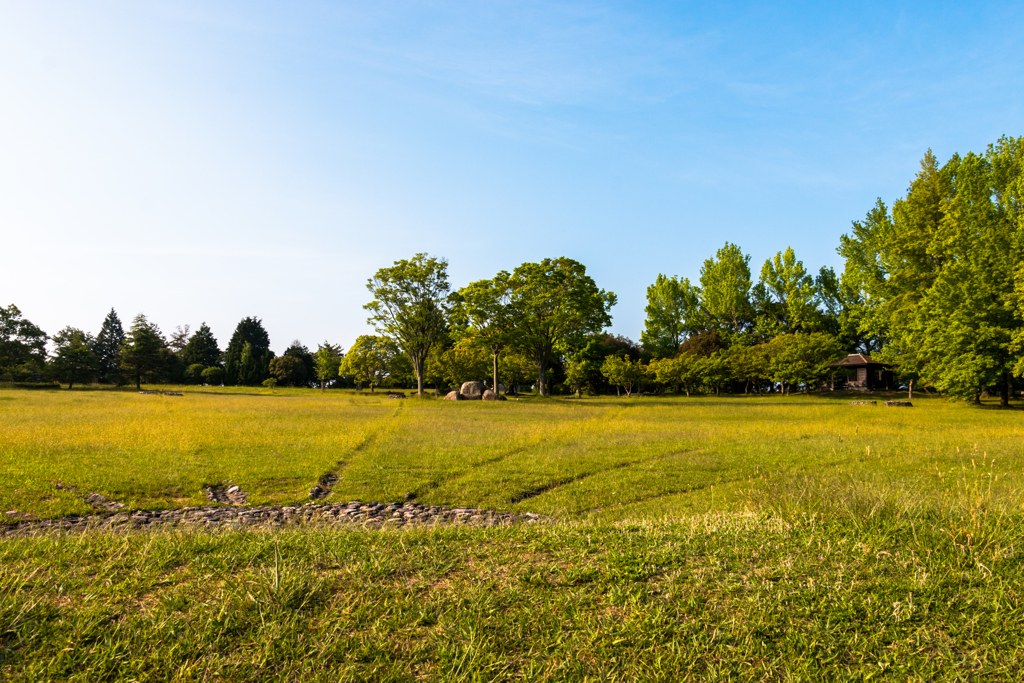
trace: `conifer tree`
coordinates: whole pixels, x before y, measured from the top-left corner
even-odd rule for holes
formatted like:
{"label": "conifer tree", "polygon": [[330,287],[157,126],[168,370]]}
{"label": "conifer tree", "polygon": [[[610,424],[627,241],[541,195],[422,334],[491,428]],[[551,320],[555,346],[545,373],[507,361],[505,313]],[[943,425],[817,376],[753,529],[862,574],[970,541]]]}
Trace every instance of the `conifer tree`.
{"label": "conifer tree", "polygon": [[118,371],[120,363],[119,358],[121,347],[125,340],[125,336],[121,322],[115,310],[112,308],[105,318],[100,331],[93,343],[93,351],[97,358],[97,378],[99,382],[121,384],[121,378]]}

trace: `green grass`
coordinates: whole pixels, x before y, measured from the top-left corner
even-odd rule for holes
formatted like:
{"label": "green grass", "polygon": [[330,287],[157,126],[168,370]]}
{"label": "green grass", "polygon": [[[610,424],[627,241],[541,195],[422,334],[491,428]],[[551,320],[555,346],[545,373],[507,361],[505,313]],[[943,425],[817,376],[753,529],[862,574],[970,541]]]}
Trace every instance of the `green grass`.
{"label": "green grass", "polygon": [[[338,472],[335,498],[391,501],[415,491],[421,501],[551,513],[561,521],[536,527],[365,530],[309,527],[241,532],[101,532],[0,539],[0,680],[335,681],[442,680],[1019,680],[1024,674],[1024,516],[1020,495],[1024,466],[1024,413],[920,399],[912,410],[846,406],[846,397],[530,400],[495,404],[407,400],[292,390],[191,391],[179,398],[112,391],[0,391],[0,506],[45,516],[86,511],[77,494],[95,491],[140,508],[201,503],[201,486],[230,478],[252,494],[252,502],[300,502],[321,473]],[[54,490],[53,480],[79,486],[78,493]]]}
{"label": "green grass", "polygon": [[[96,492],[140,509],[203,503],[202,487],[229,479],[250,493],[252,504],[301,502],[322,473],[337,472],[336,499],[399,500],[412,491],[424,502],[531,511],[567,518],[633,519],[746,508],[749,501],[806,479],[828,487],[847,482],[885,494],[938,502],[953,489],[962,467],[982,466],[993,475],[997,499],[1016,505],[1015,493],[1024,485],[1024,415],[1016,410],[981,409],[938,399],[918,399],[913,409],[849,406],[845,397],[537,400],[497,403],[427,401],[296,390],[187,390],[182,398],[117,391],[0,391],[0,508],[47,516],[86,512],[79,493]],[[57,481],[79,487],[77,493],[55,490]]]}

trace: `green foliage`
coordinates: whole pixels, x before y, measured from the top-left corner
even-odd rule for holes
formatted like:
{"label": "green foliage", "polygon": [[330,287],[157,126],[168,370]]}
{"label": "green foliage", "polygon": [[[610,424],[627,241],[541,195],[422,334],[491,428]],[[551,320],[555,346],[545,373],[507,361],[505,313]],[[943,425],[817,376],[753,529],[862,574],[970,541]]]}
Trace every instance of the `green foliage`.
{"label": "green foliage", "polygon": [[492,372],[492,357],[485,348],[473,345],[459,345],[445,351],[441,356],[440,361],[442,376],[445,382],[450,386],[457,388],[466,381],[480,381]]}
{"label": "green foliage", "polygon": [[829,365],[844,357],[845,353],[836,339],[823,333],[795,333],[778,335],[764,347],[768,357],[767,372],[771,380],[782,384],[787,394],[794,384],[803,385],[808,388],[833,376],[837,371]]}
{"label": "green foliage", "polygon": [[303,382],[310,382],[315,376],[315,372],[313,356],[309,349],[298,340],[294,340],[291,344],[285,351],[283,355],[286,357],[291,357],[299,359],[302,363],[305,370],[304,378]]}
{"label": "green foliage", "polygon": [[744,393],[748,393],[752,386],[760,394],[762,380],[769,378],[769,355],[767,343],[749,346],[737,345],[730,348],[725,353],[725,357],[728,364],[731,377],[745,383]]}
{"label": "green foliage", "polygon": [[716,252],[715,257],[706,260],[701,269],[700,278],[699,303],[709,326],[738,335],[753,323],[754,312],[750,300],[752,282],[749,264],[750,257],[744,254],[739,246],[727,242],[724,246]]}
{"label": "green foliage", "polygon": [[199,384],[203,382],[203,373],[206,369],[206,367],[200,363],[195,363],[188,366],[185,370],[184,377],[187,382],[191,384]]}
{"label": "green foliage", "polygon": [[98,372],[98,359],[92,349],[94,341],[87,333],[72,327],[66,327],[55,335],[52,340],[54,344],[54,353],[49,365],[49,369],[51,376],[61,382],[68,384],[70,390],[75,383],[91,382]]}
{"label": "green foliage", "polygon": [[178,355],[183,362],[188,365],[200,364],[205,367],[220,366],[223,355],[211,330],[204,321],[198,330],[189,337],[186,343]]}
{"label": "green foliage", "polygon": [[274,358],[270,361],[269,368],[270,373],[281,385],[299,387],[304,386],[308,386],[308,377],[305,365],[302,358],[289,355],[287,353],[283,356]]}
{"label": "green foliage", "polygon": [[223,369],[215,366],[216,367],[208,367],[201,372],[201,375],[203,382],[211,386],[221,386],[224,382],[224,376],[225,374]]}
{"label": "green foliage", "polygon": [[344,359],[341,368],[342,374],[351,375],[359,385],[367,384],[373,393],[374,387],[380,386],[389,375],[394,365],[396,357],[401,353],[396,344],[385,337],[372,335],[362,335],[355,340]]}
{"label": "green foliage", "polygon": [[158,327],[147,319],[145,315],[140,313],[136,317],[122,345],[120,353],[120,370],[124,376],[135,380],[136,388],[141,388],[142,380],[151,381],[157,379],[165,363],[165,358],[160,352],[166,349],[164,339]]}
{"label": "green foliage", "polygon": [[272,377],[267,379],[262,382],[262,386],[269,389],[273,389],[277,386],[278,380],[274,377]]}
{"label": "green foliage", "polygon": [[269,376],[269,364],[273,356],[270,346],[269,335],[258,318],[246,317],[238,323],[227,348],[225,356],[225,383],[229,385],[258,386]]}
{"label": "green foliage", "polygon": [[617,300],[615,294],[598,289],[592,278],[586,275],[586,267],[571,259],[563,257],[556,259],[545,259],[539,263],[525,263],[516,268],[507,281],[511,292],[509,306],[516,325],[516,347],[532,357],[537,369],[538,393],[544,397],[550,393],[547,375],[556,351],[570,356],[586,345],[589,337],[600,332],[611,323],[610,310]]}
{"label": "green foliage", "polygon": [[521,352],[512,351],[501,356],[498,362],[499,382],[505,386],[507,391],[518,393],[519,387],[529,384],[536,378],[536,365],[530,357]]}
{"label": "green foliage", "polygon": [[103,321],[99,334],[95,338],[93,350],[97,358],[98,381],[103,383],[120,384],[120,351],[125,339],[122,323],[113,307]]}
{"label": "green foliage", "polygon": [[321,392],[325,391],[325,386],[327,382],[332,381],[338,376],[339,369],[344,355],[340,346],[333,345],[326,341],[319,346],[317,351],[314,355],[314,364],[315,376],[320,384]]}
{"label": "green foliage", "polygon": [[658,382],[673,386],[678,393],[679,387],[683,388],[688,396],[702,384],[703,378],[701,372],[700,359],[695,353],[683,351],[673,358],[655,359],[650,362],[649,371]]}
{"label": "green foliage", "polygon": [[761,278],[756,288],[759,295],[754,297],[762,301],[757,327],[763,336],[772,337],[780,333],[809,332],[820,326],[820,313],[817,306],[817,293],[814,279],[805,269],[802,262],[797,260],[792,248],[788,247],[785,252],[780,252],[763,264]]}
{"label": "green foliage", "polygon": [[46,354],[45,346],[48,335],[28,320],[23,318],[21,312],[13,303],[6,308],[0,307],[0,381],[22,381],[42,372]]}
{"label": "green foliage", "polygon": [[418,253],[410,260],[396,261],[392,267],[379,269],[366,286],[375,299],[363,307],[372,313],[368,321],[380,333],[394,340],[408,355],[417,381],[417,394],[422,395],[424,379],[424,369],[432,347],[447,331],[448,297],[447,261]]}
{"label": "green foliage", "polygon": [[1000,386],[1005,404],[1008,400],[1009,376],[1019,358],[1014,338],[1024,323],[1024,314],[1015,304],[1015,275],[1022,265],[1021,178],[1024,165],[1024,138],[1002,138],[983,155],[954,156],[942,168],[929,150],[905,198],[894,203],[891,217],[880,200],[864,222],[854,222],[852,236],[844,234],[839,251],[847,260],[847,272],[851,273],[871,304],[860,323],[860,330],[885,340],[879,359],[893,364],[905,379],[919,378],[952,397],[976,400],[985,386]]}
{"label": "green foliage", "polygon": [[638,386],[645,374],[645,369],[640,360],[632,360],[627,356],[617,356],[613,355],[605,358],[600,370],[610,383],[622,388],[626,393],[626,397],[630,396],[634,388]]}
{"label": "green foliage", "polygon": [[511,304],[511,288],[510,275],[502,270],[493,279],[474,282],[452,295],[452,319],[456,323],[453,335],[460,346],[480,346],[490,350],[492,385],[497,391],[499,355],[517,341],[516,316]]}
{"label": "green foliage", "polygon": [[656,357],[663,358],[675,356],[685,337],[701,328],[704,322],[699,310],[699,291],[685,278],[669,277],[659,274],[654,284],[648,286],[645,327],[640,339],[644,348]]}

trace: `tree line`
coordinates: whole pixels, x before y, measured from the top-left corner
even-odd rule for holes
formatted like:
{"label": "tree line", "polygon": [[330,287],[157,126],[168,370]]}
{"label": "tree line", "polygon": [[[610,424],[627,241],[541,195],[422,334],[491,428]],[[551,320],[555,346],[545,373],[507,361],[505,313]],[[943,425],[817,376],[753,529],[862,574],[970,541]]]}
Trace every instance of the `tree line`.
{"label": "tree line", "polygon": [[206,324],[192,333],[187,326],[167,335],[140,313],[126,332],[112,309],[96,337],[68,326],[50,338],[12,305],[0,310],[0,380],[52,379],[70,384],[94,381],[141,386],[142,382],[310,386],[409,386],[442,388],[485,378],[495,389],[534,385],[540,395],[622,392],[752,392],[805,390],[844,378],[834,362],[849,353],[863,353],[889,365],[903,387],[923,387],[956,398],[977,401],[986,392],[997,393],[1006,405],[1024,371],[1024,225],[1022,218],[1024,138],[1003,137],[981,154],[955,155],[941,166],[929,150],[906,194],[890,207],[880,201],[840,239],[838,252],[846,262],[840,274],[825,266],[812,274],[789,247],[764,262],[755,281],[748,254],[729,242],[704,262],[697,281],[662,274],[648,287],[645,324],[639,343],[607,332],[617,295],[599,288],[581,263],[565,257],[524,264],[452,291],[445,260],[421,254],[379,270],[366,284],[372,298],[365,306],[376,334],[359,336],[348,350],[325,341],[313,352],[296,340],[277,358],[259,318],[243,318],[223,352]]}

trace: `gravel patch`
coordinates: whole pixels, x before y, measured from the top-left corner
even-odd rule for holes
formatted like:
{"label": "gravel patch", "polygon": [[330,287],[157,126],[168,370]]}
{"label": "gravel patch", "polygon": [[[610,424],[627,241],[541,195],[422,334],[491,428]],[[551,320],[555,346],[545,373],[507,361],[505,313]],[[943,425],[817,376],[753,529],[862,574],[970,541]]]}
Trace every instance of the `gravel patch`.
{"label": "gravel patch", "polygon": [[8,525],[0,525],[0,536],[27,535],[57,530],[82,531],[89,529],[130,529],[176,527],[205,529],[255,527],[277,527],[306,524],[352,526],[374,529],[425,526],[458,525],[481,527],[505,526],[515,524],[534,524],[551,518],[531,513],[513,513],[464,507],[432,506],[412,502],[370,503],[353,501],[345,503],[308,503],[301,506],[272,506],[250,507],[209,506],[147,511],[129,511],[52,519],[24,520]]}

